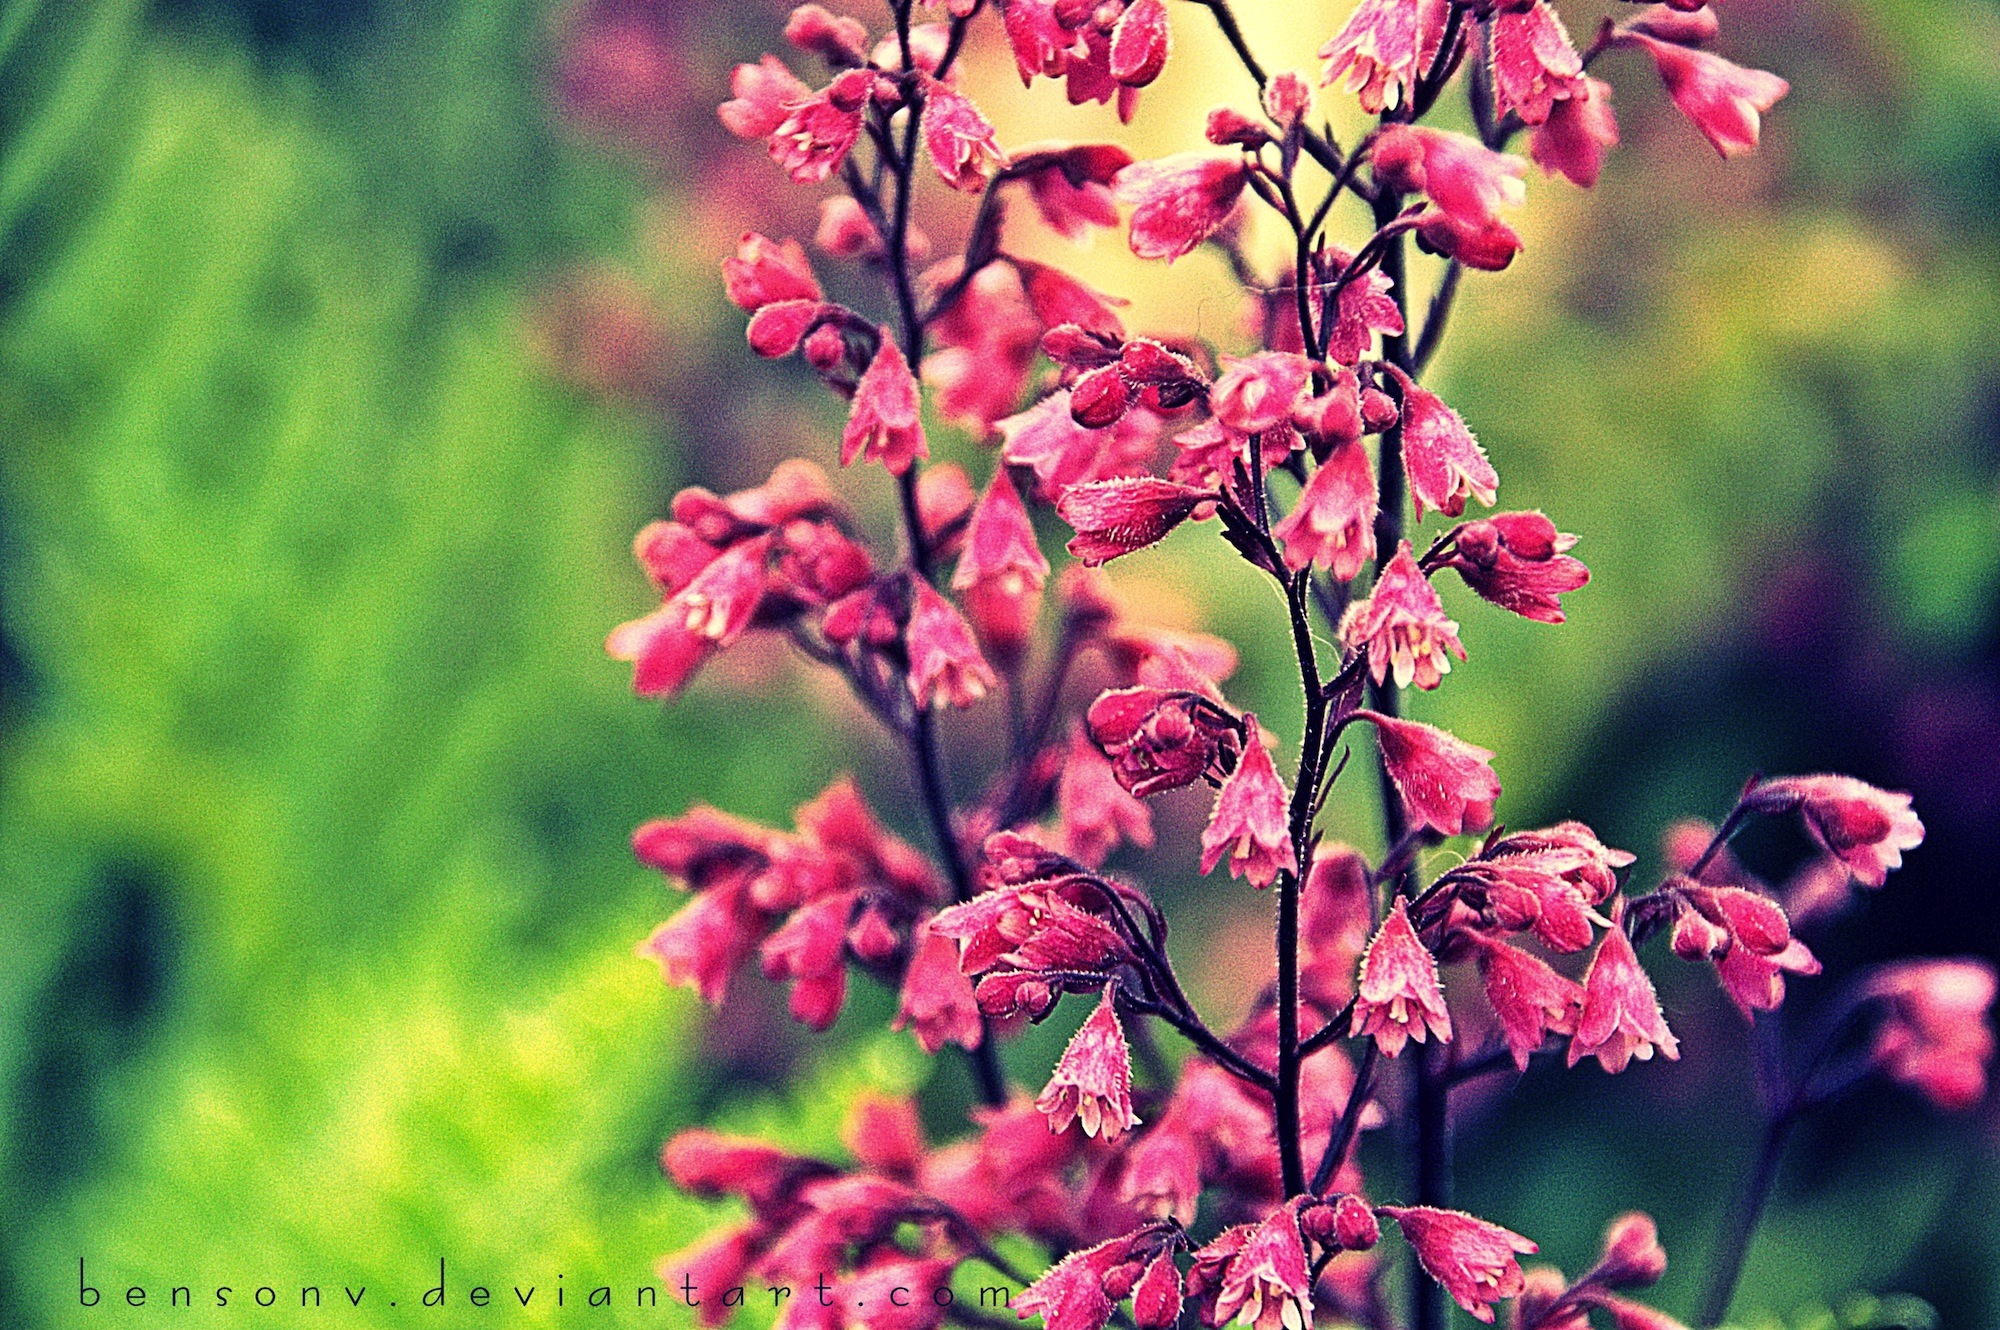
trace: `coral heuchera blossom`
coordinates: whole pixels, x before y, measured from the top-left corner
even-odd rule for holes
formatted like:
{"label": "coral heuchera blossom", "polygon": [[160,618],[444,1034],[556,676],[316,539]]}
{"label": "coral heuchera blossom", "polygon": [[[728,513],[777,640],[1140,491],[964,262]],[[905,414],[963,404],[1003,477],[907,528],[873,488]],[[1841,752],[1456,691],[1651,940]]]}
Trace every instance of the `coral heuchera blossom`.
{"label": "coral heuchera blossom", "polygon": [[1675,104],[1725,159],[1755,150],[1760,137],[1761,113],[1767,112],[1791,90],[1788,81],[1772,73],[1741,67],[1718,55],[1654,37],[1643,32],[1634,32],[1626,39],[1637,43],[1653,57],[1660,75]]}
{"label": "coral heuchera blossom", "polygon": [[961,708],[973,705],[999,684],[996,675],[980,653],[970,627],[954,606],[925,582],[919,581],[906,636],[910,660],[909,689],[919,706],[930,706],[937,700]]}
{"label": "coral heuchera blossom", "polygon": [[1279,1208],[1247,1234],[1229,1262],[1216,1289],[1209,1324],[1222,1325],[1234,1321],[1255,1330],[1306,1330],[1311,1324],[1311,1279],[1296,1212],[1289,1206]]}
{"label": "coral heuchera blossom", "polygon": [[1113,188],[1119,202],[1134,206],[1129,235],[1131,248],[1140,258],[1173,260],[1187,254],[1222,227],[1236,207],[1249,177],[1240,158],[1193,153],[1154,161],[1136,162],[1120,171]]}
{"label": "coral heuchera blossom", "polygon": [[1492,31],[1492,66],[1497,109],[1515,112],[1524,124],[1537,127],[1548,119],[1557,103],[1587,96],[1582,61],[1554,9],[1544,0],[1534,0],[1524,7],[1504,6],[1494,15]]}
{"label": "coral heuchera blossom", "polygon": [[1115,1011],[1114,989],[1108,986],[1100,1003],[1071,1040],[1036,1104],[1048,1118],[1050,1131],[1060,1133],[1076,1122],[1087,1136],[1112,1140],[1139,1123],[1132,1109],[1130,1062],[1122,1028]]}
{"label": "coral heuchera blossom", "polygon": [[891,333],[884,328],[879,350],[856,386],[849,420],[842,434],[841,463],[848,466],[861,459],[880,461],[891,474],[902,475],[918,459],[929,457],[928,445],[920,419],[920,390],[908,362]]}
{"label": "coral heuchera blossom", "polygon": [[1901,962],[1884,968],[1867,985],[1866,992],[1886,1002],[1887,1011],[1875,1035],[1872,1054],[1891,1078],[1916,1088],[1941,1107],[1953,1110],[1971,1109],[1985,1098],[1988,1070],[1995,1053],[1995,1035],[1988,1022],[1997,989],[1994,965],[1983,959],[1955,958]]}
{"label": "coral heuchera blossom", "polygon": [[1884,885],[1889,872],[1901,866],[1903,852],[1919,846],[1924,838],[1924,826],[1913,810],[1909,794],[1886,792],[1854,778],[1838,775],[1779,778],[1762,784],[1755,796],[1760,803],[1797,805],[1813,838],[1864,884],[1878,889]]}
{"label": "coral heuchera blossom", "polygon": [[1493,1303],[1520,1295],[1525,1281],[1517,1256],[1539,1251],[1537,1244],[1519,1234],[1466,1213],[1426,1207],[1383,1206],[1381,1211],[1396,1220],[1425,1270],[1444,1287],[1458,1305],[1484,1323],[1494,1321]]}
{"label": "coral heuchera blossom", "polygon": [[1376,554],[1374,528],[1377,516],[1377,490],[1373,468],[1365,448],[1358,439],[1335,448],[1313,473],[1292,511],[1273,528],[1273,533],[1282,544],[1286,566],[1296,571],[1313,564],[1327,569],[1340,581],[1352,581]]}
{"label": "coral heuchera blossom", "polygon": [[1257,887],[1269,886],[1280,872],[1297,873],[1297,859],[1287,824],[1288,798],[1253,714],[1244,716],[1243,754],[1220,790],[1202,840],[1201,872],[1207,873],[1226,859],[1232,876],[1245,878]]}
{"label": "coral heuchera blossom", "polygon": [[1358,1036],[1373,1037],[1382,1053],[1398,1057],[1409,1038],[1421,1043],[1433,1035],[1442,1044],[1452,1038],[1452,1025],[1439,980],[1436,960],[1419,938],[1409,919],[1405,901],[1399,897],[1364,954],[1350,1029]]}
{"label": "coral heuchera blossom", "polygon": [[1634,1057],[1645,1062],[1657,1051],[1669,1059],[1679,1058],[1679,1042],[1668,1028],[1651,980],[1641,967],[1629,939],[1621,928],[1607,928],[1584,978],[1584,1001],[1568,1054],[1568,1062],[1572,1067],[1585,1056],[1595,1056],[1605,1071],[1615,1074],[1623,1071]]}
{"label": "coral heuchera blossom", "polygon": [[1405,541],[1379,575],[1371,596],[1351,604],[1340,625],[1341,642],[1353,650],[1366,653],[1370,674],[1379,685],[1393,672],[1397,686],[1435,689],[1451,668],[1449,654],[1464,660],[1467,654],[1457,636],[1458,625],[1447,617],[1441,599],[1417,563],[1409,542]]}
{"label": "coral heuchera blossom", "polygon": [[1441,44],[1447,6],[1446,0],[1361,0],[1339,33],[1321,48],[1318,55],[1327,62],[1322,79],[1323,86],[1338,83],[1347,91],[1357,94],[1363,110],[1374,114],[1406,104],[1419,78],[1426,72]]}
{"label": "coral heuchera blossom", "polygon": [[1404,383],[1402,399],[1403,444],[1411,491],[1419,517],[1429,508],[1452,518],[1464,512],[1466,497],[1473,496],[1489,507],[1495,502],[1500,478],[1460,415],[1438,397],[1413,383]]}
{"label": "coral heuchera blossom", "polygon": [[1375,724],[1384,765],[1411,816],[1444,836],[1482,829],[1491,823],[1493,806],[1500,793],[1500,784],[1489,764],[1494,754],[1429,725],[1366,711],[1357,714]]}

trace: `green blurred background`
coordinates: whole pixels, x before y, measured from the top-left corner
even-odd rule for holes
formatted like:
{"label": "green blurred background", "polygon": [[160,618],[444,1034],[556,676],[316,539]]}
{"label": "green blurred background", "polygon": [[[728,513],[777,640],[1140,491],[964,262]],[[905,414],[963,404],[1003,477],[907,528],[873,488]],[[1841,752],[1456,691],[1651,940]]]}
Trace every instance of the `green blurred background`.
{"label": "green blurred background", "polygon": [[[679,1324],[631,1305],[654,1264],[711,1220],[659,1180],[656,1148],[676,1126],[705,1119],[834,1150],[841,1106],[863,1085],[907,1089],[929,1073],[868,992],[829,1040],[802,1040],[754,977],[716,1021],[631,952],[675,902],[626,852],[632,825],[700,798],[774,823],[840,769],[855,769],[892,822],[919,836],[890,754],[818,678],[753,647],[666,709],[632,700],[601,636],[647,607],[626,544],[679,484],[745,485],[791,451],[828,458],[836,406],[748,354],[713,272],[740,229],[807,230],[811,203],[712,119],[730,63],[774,45],[781,8],[649,1],[3,0],[0,49],[0,1325],[227,1324],[451,1325]],[[1581,815],[1652,868],[1659,829],[1682,813],[1719,814],[1747,770],[1843,769],[1916,794],[1931,840],[1821,948],[1834,968],[1898,953],[2000,952],[1992,846],[2000,786],[2000,7],[1994,0],[1727,0],[1725,48],[1793,79],[1758,158],[1722,166],[1632,65],[1615,69],[1627,145],[1592,194],[1537,183],[1518,265],[1471,287],[1436,381],[1483,434],[1514,506],[1541,506],[1578,533],[1596,578],[1559,631],[1455,605],[1474,656],[1422,712],[1499,751],[1510,824]],[[1539,1075],[1474,1107],[1462,1133],[1462,1200],[1533,1235],[1573,1270],[1618,1209],[1652,1209],[1678,1262],[1660,1302],[1682,1313],[1752,1128],[1742,1029],[1699,974],[1668,972],[1663,992],[1688,1056],[1620,1078]],[[2000,1324],[2000,1130],[1882,1090],[1857,1098],[1801,1135],[1737,1303],[1745,1324],[1832,1325],[1855,1290],[1919,1294],[1953,1327]],[[1290,710],[1277,614],[1196,532],[1124,574],[1133,599],[1246,643],[1234,696],[1276,717]],[[1263,901],[1188,890],[1194,810],[1166,810],[1161,854],[1135,863],[1191,909],[1188,956],[1217,1004],[1243,1000],[1228,973],[1261,935]],[[1087,262],[1097,284],[1135,297],[1135,316],[1230,336],[1234,311],[1208,258],[1142,272],[1107,239]],[[1176,10],[1181,52],[1151,99],[1172,110],[1131,142],[1150,153],[1189,145],[1208,105],[1247,98],[1192,8]],[[1100,107],[1073,114],[989,60],[971,75],[1009,140],[1117,133]],[[1346,7],[1243,3],[1247,28],[1276,65],[1303,64]],[[162,1309],[170,1285],[236,1288],[228,1311]],[[528,1308],[466,1309],[471,1283],[541,1288]],[[297,1312],[300,1284],[370,1288],[361,1306]],[[415,1306],[446,1256],[453,1311]],[[1745,853],[1775,873],[1798,848],[1774,835]],[[1050,1030],[1015,1056],[1025,1081],[1047,1064]],[[1365,788],[1336,812],[1371,839]],[[575,1306],[594,1284],[616,1288],[613,1312]],[[78,1257],[106,1303],[77,1307]],[[1563,7],[1584,34],[1603,3]],[[266,1282],[278,1309],[243,1305]]]}

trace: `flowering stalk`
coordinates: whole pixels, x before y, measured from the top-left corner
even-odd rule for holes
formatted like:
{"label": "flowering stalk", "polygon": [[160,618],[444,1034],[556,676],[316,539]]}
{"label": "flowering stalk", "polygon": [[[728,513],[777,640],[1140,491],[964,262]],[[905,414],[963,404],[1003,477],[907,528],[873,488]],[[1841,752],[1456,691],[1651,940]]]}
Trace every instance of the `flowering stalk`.
{"label": "flowering stalk", "polygon": [[[851,781],[837,780],[780,832],[701,807],[641,827],[634,850],[694,896],[641,950],[716,1004],[752,955],[815,1029],[839,1018],[852,974],[898,990],[897,1029],[971,1054],[983,1101],[965,1138],[932,1146],[910,1102],[857,1104],[842,1162],[693,1131],[668,1144],[666,1166],[683,1187],[745,1201],[742,1224],[661,1268],[721,1282],[839,1275],[839,1297],[784,1308],[785,1330],[991,1324],[950,1297],[951,1272],[973,1261],[1014,1277],[994,1243],[1021,1238],[1053,1258],[1016,1304],[1055,1330],[1166,1329],[1181,1317],[1301,1330],[1320,1308],[1373,1327],[1443,1327],[1448,1297],[1483,1321],[1508,1299],[1519,1330],[1569,1330],[1596,1307],[1627,1324],[1672,1324],[1622,1295],[1657,1279],[1665,1261],[1643,1216],[1614,1221],[1601,1264],[1575,1281],[1520,1265],[1533,1240],[1451,1207],[1451,1089],[1558,1049],[1614,1073],[1679,1051],[1635,946],[1665,930],[1682,958],[1708,963],[1745,1018],[1769,1017],[1818,962],[1795,932],[1884,879],[1923,835],[1906,799],[1837,775],[1751,781],[1719,831],[1670,837],[1671,875],[1645,895],[1620,880],[1634,859],[1578,823],[1490,833],[1501,789],[1490,751],[1404,714],[1403,689],[1434,690],[1471,652],[1433,584],[1452,573],[1493,606],[1550,625],[1590,574],[1541,512],[1493,512],[1500,476],[1459,412],[1418,380],[1440,346],[1463,274],[1507,267],[1528,163],[1503,150],[1524,129],[1543,171],[1588,186],[1616,138],[1609,88],[1585,69],[1614,50],[1648,56],[1675,102],[1725,156],[1749,146],[1783,82],[1698,49],[1716,34],[1706,9],[1652,7],[1576,51],[1547,0],[1363,0],[1322,50],[1325,76],[1378,119],[1347,148],[1311,127],[1312,83],[1257,63],[1226,0],[1200,0],[1258,87],[1257,114],[1218,107],[1201,150],[1141,163],[1115,144],[1056,142],[1009,155],[954,73],[983,13],[1027,82],[1062,79],[1068,98],[1134,115],[1173,44],[1166,0],[944,0],[937,22],[894,0],[887,35],[811,3],[794,10],[786,37],[827,67],[817,91],[773,55],[737,68],[721,117],[801,184],[841,183],[823,206],[818,248],[877,277],[889,322],[827,298],[803,246],[750,233],[723,269],[757,355],[798,356],[849,406],[838,459],[888,473],[901,517],[901,552],[880,563],[816,465],[794,458],[761,486],[727,496],[687,489],[635,545],[662,606],[611,634],[641,693],[673,693],[747,631],[776,631],[844,680],[905,748],[937,862],[883,828]],[[1786,1127],[1862,1075],[1886,1074],[1960,1107],[1983,1094],[1993,975],[1973,962],[1929,962],[1857,980],[1833,1035],[1799,1071],[1712,1280],[1711,1305],[1726,1308]],[[1279,591],[1301,691],[1300,747],[1292,756],[1224,692],[1237,655],[1226,641],[1146,624],[1123,608],[1098,568],[1207,522]],[[1212,1027],[1176,974],[1161,905],[1102,867],[1124,845],[1153,845],[1152,797],[1196,786],[1214,791],[1198,869],[1273,892],[1275,925],[1266,986],[1235,1029]],[[1249,345],[1233,355],[1174,330],[1134,336],[1113,300],[1062,269],[1009,251],[1008,200],[1071,240],[1124,224],[1134,253],[1167,261],[1215,245],[1246,285]],[[938,715],[1005,692],[1009,736],[980,795],[961,805],[947,788]],[[1385,853],[1377,862],[1328,838],[1321,819],[1351,732],[1374,743]],[[1090,1008],[1037,1096],[1015,1092],[1000,1073],[997,1041],[1074,997]],[[1792,886],[1770,889],[1728,858],[1727,839],[1750,818],[1798,811],[1814,853]],[[917,198],[927,158],[949,196],[978,195],[963,251],[925,267]],[[1375,1205],[1352,1148],[1359,1132],[1389,1120],[1409,1141],[1409,1204]],[[926,465],[939,418],[998,446],[983,489],[953,465]],[[1265,276],[1244,247],[1246,215],[1262,206],[1289,232],[1289,272]],[[1050,632],[1036,633],[1054,570],[1037,542],[1031,505],[1072,527]],[[1382,1220],[1412,1248],[1406,1315],[1380,1294]],[[1420,330],[1407,295],[1410,242],[1445,264]],[[1464,83],[1478,138],[1422,123],[1454,80]],[[1340,202],[1353,197],[1368,228],[1350,252],[1331,237]],[[1405,508],[1455,519],[1419,556]],[[1157,1021],[1193,1050],[1177,1068],[1153,1040]],[[1825,1065],[1860,1030],[1873,1041],[1857,1063]],[[1467,837],[1441,873],[1422,851]]]}

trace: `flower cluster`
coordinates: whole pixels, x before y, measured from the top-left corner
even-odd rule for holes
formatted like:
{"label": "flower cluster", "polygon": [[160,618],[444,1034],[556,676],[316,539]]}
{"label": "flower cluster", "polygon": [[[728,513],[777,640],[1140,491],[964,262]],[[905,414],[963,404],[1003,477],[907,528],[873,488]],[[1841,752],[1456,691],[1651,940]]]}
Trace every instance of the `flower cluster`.
{"label": "flower cluster", "polygon": [[[1557,626],[1590,576],[1570,536],[1539,510],[1496,511],[1501,475],[1460,412],[1421,382],[1465,272],[1504,270],[1520,248],[1529,161],[1582,187],[1596,182],[1619,135],[1600,58],[1644,54],[1675,104],[1725,157],[1750,148],[1785,82],[1711,53],[1718,19],[1694,0],[1640,9],[1578,49],[1548,0],[1363,0],[1321,50],[1320,95],[1354,96],[1378,122],[1345,147],[1313,127],[1314,78],[1256,64],[1224,0],[1202,0],[1260,87],[1255,105],[1214,109],[1201,147],[1146,162],[1107,142],[1007,148],[958,81],[959,58],[983,28],[996,32],[1025,84],[1055,78],[1071,103],[1112,103],[1126,120],[1171,56],[1165,0],[891,0],[887,30],[809,3],[793,12],[785,37],[823,71],[810,82],[773,54],[737,67],[720,118],[800,185],[828,186],[814,247],[874,282],[876,305],[831,299],[803,244],[749,232],[721,266],[756,355],[799,358],[847,411],[828,456],[878,474],[901,513],[900,549],[873,548],[816,464],[794,459],[740,494],[684,490],[635,547],[663,602],[609,638],[642,694],[677,694],[709,658],[755,629],[839,675],[906,753],[934,858],[889,833],[844,778],[799,810],[788,833],[699,807],[639,829],[637,854],[695,895],[641,950],[714,1004],[753,954],[807,1026],[831,1025],[856,970],[899,993],[897,1021],[929,1052],[964,1050],[984,1100],[966,1137],[931,1146],[908,1102],[863,1101],[839,1162],[691,1130],[668,1144],[665,1166],[683,1188],[743,1200],[749,1219],[661,1267],[706,1285],[837,1271],[843,1296],[787,1304],[781,1326],[923,1329],[956,1319],[949,1281],[970,1262],[1027,1285],[1012,1307],[1056,1330],[1227,1324],[1302,1330],[1323,1312],[1384,1329],[1404,1322],[1382,1285],[1384,1220],[1410,1249],[1409,1322],[1441,1326],[1444,1296],[1489,1323],[1503,1301],[1520,1330],[1675,1324],[1625,1295],[1660,1278],[1666,1258],[1644,1215],[1614,1221],[1600,1263],[1576,1281],[1519,1264],[1533,1240],[1450,1205],[1448,1120],[1454,1087],[1552,1053],[1614,1073],[1680,1052],[1638,950],[1655,934],[1715,975],[1746,1019],[1780,1011],[1788,980],[1821,969],[1799,933],[1883,882],[1924,836],[1908,798],[1833,774],[1751,781],[1718,826],[1669,832],[1664,879],[1641,891],[1627,877],[1636,860],[1575,820],[1525,832],[1497,827],[1496,753],[1402,713],[1480,649],[1480,626],[1451,618],[1440,581],[1519,618]],[[1202,526],[1274,587],[1304,701],[1295,745],[1229,695],[1234,647],[1135,617],[1097,570]],[[1175,971],[1162,904],[1104,866],[1126,845],[1154,845],[1154,800],[1175,791],[1209,801],[1196,864],[1272,901],[1276,944],[1250,1011],[1231,1029],[1212,1028]],[[1874,1071],[1959,1108],[1984,1095],[1994,974],[1977,961],[1926,961],[1861,975],[1833,1008]],[[1212,246],[1244,280],[1242,341],[1127,329],[1120,302],[1058,266],[1010,251],[1009,204],[1071,241],[1123,226],[1134,254],[1167,262]],[[954,796],[939,710],[991,706],[1004,694],[1012,723],[977,797]],[[1327,838],[1323,811],[1357,744],[1381,794],[1381,853],[1373,857]],[[1749,820],[1797,812],[1810,853],[1789,883],[1760,882],[1727,849]],[[1353,1149],[1359,1132],[1407,1114],[1416,1194],[1378,1205]],[[1069,1005],[1081,1018],[1039,1092],[1010,1083],[997,1046]],[[928,262],[918,188],[978,197],[959,252]],[[985,484],[930,457],[936,428],[966,430],[995,452]],[[1797,1069],[1785,1119],[1855,1083],[1851,1067]],[[1420,329],[1409,304],[1410,246],[1443,259],[1445,275]],[[1270,272],[1246,243],[1257,212],[1289,233],[1291,260]],[[1476,136],[1422,123],[1452,86],[1463,86]],[[1057,574],[1040,533],[1057,521],[1074,561]],[[1054,1259],[1036,1275],[1001,1254],[1026,1242]],[[1332,231],[1347,201],[1364,230],[1345,248]],[[1153,1037],[1162,1028],[1191,1048],[1176,1067]],[[1450,520],[1426,545],[1413,530],[1429,513]]]}

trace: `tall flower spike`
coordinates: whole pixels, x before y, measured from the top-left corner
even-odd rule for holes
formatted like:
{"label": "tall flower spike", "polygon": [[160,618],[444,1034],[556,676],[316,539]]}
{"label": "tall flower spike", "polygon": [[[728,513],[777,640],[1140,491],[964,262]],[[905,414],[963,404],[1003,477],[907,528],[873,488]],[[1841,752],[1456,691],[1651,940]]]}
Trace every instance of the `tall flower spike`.
{"label": "tall flower spike", "polygon": [[1516,1255],[1538,1252],[1538,1245],[1519,1234],[1466,1213],[1426,1207],[1383,1207],[1381,1211],[1397,1221],[1423,1268],[1470,1314],[1489,1325],[1494,1320],[1493,1303],[1520,1295],[1525,1279]]}
{"label": "tall flower spike", "polygon": [[1282,542],[1285,564],[1295,572],[1313,564],[1329,569],[1340,581],[1352,581],[1376,554],[1374,526],[1378,510],[1376,480],[1367,451],[1358,438],[1336,447],[1306,483],[1293,510],[1273,528],[1273,534]]}
{"label": "tall flower spike", "polygon": [[1362,958],[1358,991],[1349,1027],[1356,1036],[1373,1037],[1382,1053],[1396,1058],[1410,1038],[1422,1043],[1432,1034],[1443,1044],[1452,1039],[1452,1025],[1439,981],[1436,960],[1419,938],[1407,915],[1406,902],[1399,897]]}
{"label": "tall flower spike", "polygon": [[1406,539],[1383,570],[1369,598],[1353,603],[1342,617],[1339,633],[1344,647],[1366,654],[1371,675],[1379,685],[1393,672],[1397,686],[1434,690],[1451,667],[1448,653],[1466,660],[1466,651],[1457,636],[1457,624],[1447,617],[1440,597],[1416,561],[1410,544]]}
{"label": "tall flower spike", "polygon": [[1615,1074],[1623,1071],[1632,1059],[1649,1060],[1657,1050],[1670,1060],[1678,1058],[1678,1042],[1667,1026],[1650,978],[1645,974],[1622,927],[1607,928],[1585,975],[1583,1006],[1568,1054],[1568,1065],[1574,1067],[1583,1057],[1595,1055],[1605,1071]]}
{"label": "tall flower spike", "polygon": [[1500,783],[1489,765],[1494,753],[1463,741],[1438,728],[1369,711],[1356,713],[1376,726],[1384,763],[1411,816],[1444,836],[1482,830],[1491,823],[1494,804],[1500,793]]}
{"label": "tall flower spike", "polygon": [[876,355],[856,387],[849,418],[842,435],[841,464],[850,466],[858,459],[879,460],[892,475],[902,476],[917,459],[929,457],[928,445],[920,419],[920,389],[891,330],[884,327]]}
{"label": "tall flower spike", "polygon": [[1201,872],[1208,873],[1227,855],[1231,876],[1244,878],[1259,888],[1270,886],[1280,872],[1297,872],[1297,861],[1287,824],[1288,797],[1268,751],[1263,744],[1255,716],[1246,714],[1242,754],[1233,773],[1223,782],[1202,840]]}
{"label": "tall flower spike", "polygon": [[1132,1109],[1130,1060],[1122,1029],[1115,1010],[1115,984],[1108,984],[1099,1005],[1074,1035],[1035,1104],[1047,1117],[1051,1132],[1060,1133],[1079,1121],[1086,1136],[1114,1139],[1139,1122]]}

